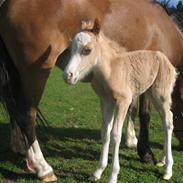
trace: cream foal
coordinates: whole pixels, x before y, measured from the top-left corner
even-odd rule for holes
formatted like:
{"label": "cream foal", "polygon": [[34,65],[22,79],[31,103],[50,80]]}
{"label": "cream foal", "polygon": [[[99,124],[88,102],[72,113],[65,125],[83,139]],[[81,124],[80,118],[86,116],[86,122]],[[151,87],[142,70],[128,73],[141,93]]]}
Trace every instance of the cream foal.
{"label": "cream foal", "polygon": [[102,135],[102,142],[103,142],[99,165],[92,178],[96,181],[100,179],[102,174],[108,163],[108,155],[110,140],[110,136],[113,143],[112,172],[108,183],[116,183],[120,169],[119,160],[119,148],[121,139],[123,123],[128,110],[130,106],[132,106],[138,96],[143,93],[146,92],[149,96],[154,104],[160,115],[164,126],[165,134],[164,152],[166,168],[163,178],[167,180],[171,179],[172,173],[173,159],[172,155],[171,142],[173,127],[172,111],[170,111],[171,99],[171,95],[176,77],[176,72],[174,68],[170,63],[166,56],[160,52],[150,51],[144,51],[124,52],[124,50],[104,36],[97,21],[93,25],[83,22],[83,30],[74,37],[71,47],[71,54],[70,60],[64,72],[65,81],[70,84],[75,84],[84,78],[91,70],[93,73],[92,87],[101,99],[101,106],[103,118]]}

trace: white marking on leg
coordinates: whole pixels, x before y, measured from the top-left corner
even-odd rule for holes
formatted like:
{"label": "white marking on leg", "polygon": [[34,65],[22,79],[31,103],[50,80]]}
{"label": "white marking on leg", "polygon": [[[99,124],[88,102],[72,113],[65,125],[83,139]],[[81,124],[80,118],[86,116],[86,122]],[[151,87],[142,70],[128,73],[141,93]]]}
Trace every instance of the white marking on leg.
{"label": "white marking on leg", "polygon": [[129,115],[127,123],[128,123],[127,126],[126,139],[126,143],[127,147],[132,148],[137,148],[137,143],[138,141],[136,137],[135,132],[134,121],[132,119],[131,115]]}
{"label": "white marking on leg", "polygon": [[171,112],[172,111],[166,111],[165,118],[165,131],[166,129],[165,136],[165,146],[166,158],[165,160],[166,164],[166,168],[165,173],[163,177],[163,179],[168,180],[172,177],[172,170],[173,164],[172,147],[171,143],[172,139],[173,125],[173,116]]}
{"label": "white marking on leg", "polygon": [[33,161],[31,160],[34,159],[34,153],[32,148],[31,146],[27,152],[27,156],[30,158],[26,160],[27,167],[30,172],[35,174],[36,172]]}
{"label": "white marking on leg", "polygon": [[31,161],[36,172],[38,176],[38,177],[42,177],[49,174],[49,173],[53,172],[53,171],[52,167],[48,164],[44,158],[40,148],[39,144],[37,140],[35,140],[31,147],[29,149],[27,153],[28,162],[29,161]]}

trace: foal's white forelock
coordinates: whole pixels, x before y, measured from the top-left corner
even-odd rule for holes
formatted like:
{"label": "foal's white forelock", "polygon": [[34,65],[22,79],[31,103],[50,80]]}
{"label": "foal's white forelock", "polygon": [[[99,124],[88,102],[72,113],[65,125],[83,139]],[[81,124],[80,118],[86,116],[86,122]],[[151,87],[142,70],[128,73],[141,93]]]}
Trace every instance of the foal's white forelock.
{"label": "foal's white forelock", "polygon": [[80,52],[84,46],[85,46],[89,43],[91,42],[91,37],[88,33],[82,32],[81,32],[77,34],[76,35],[73,41],[72,46],[72,52]]}

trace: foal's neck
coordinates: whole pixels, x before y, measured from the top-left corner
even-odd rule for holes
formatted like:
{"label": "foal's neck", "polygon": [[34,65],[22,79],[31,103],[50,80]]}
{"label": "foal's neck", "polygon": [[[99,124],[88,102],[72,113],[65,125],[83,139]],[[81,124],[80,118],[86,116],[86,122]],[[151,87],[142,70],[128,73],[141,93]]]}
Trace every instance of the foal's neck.
{"label": "foal's neck", "polygon": [[102,59],[106,59],[106,57],[111,60],[115,58],[116,57],[120,57],[118,56],[124,52],[126,52],[126,49],[123,47],[119,47],[121,46],[114,41],[106,37],[102,31],[100,34],[99,41],[99,43],[101,48],[102,54],[101,52]]}
{"label": "foal's neck", "polygon": [[127,51],[126,50],[126,49],[122,47],[121,47],[114,41],[109,39],[101,32],[98,38],[99,51],[100,53],[98,59],[97,67],[96,67],[98,72],[101,73],[105,77],[109,77],[109,76],[111,72],[111,65],[114,60],[119,57],[121,56],[119,55]]}

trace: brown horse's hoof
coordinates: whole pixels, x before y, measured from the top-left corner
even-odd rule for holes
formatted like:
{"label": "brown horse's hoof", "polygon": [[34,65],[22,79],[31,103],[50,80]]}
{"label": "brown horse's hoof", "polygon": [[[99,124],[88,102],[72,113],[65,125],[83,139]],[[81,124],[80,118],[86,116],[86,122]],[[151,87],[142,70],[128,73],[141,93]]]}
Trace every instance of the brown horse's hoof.
{"label": "brown horse's hoof", "polygon": [[42,177],[40,177],[41,181],[48,182],[54,182],[58,180],[55,174],[53,172],[51,173],[50,173]]}
{"label": "brown horse's hoof", "polygon": [[147,153],[147,155],[146,153],[143,157],[142,156],[140,160],[142,163],[151,164],[157,164],[157,162],[152,154]]}

